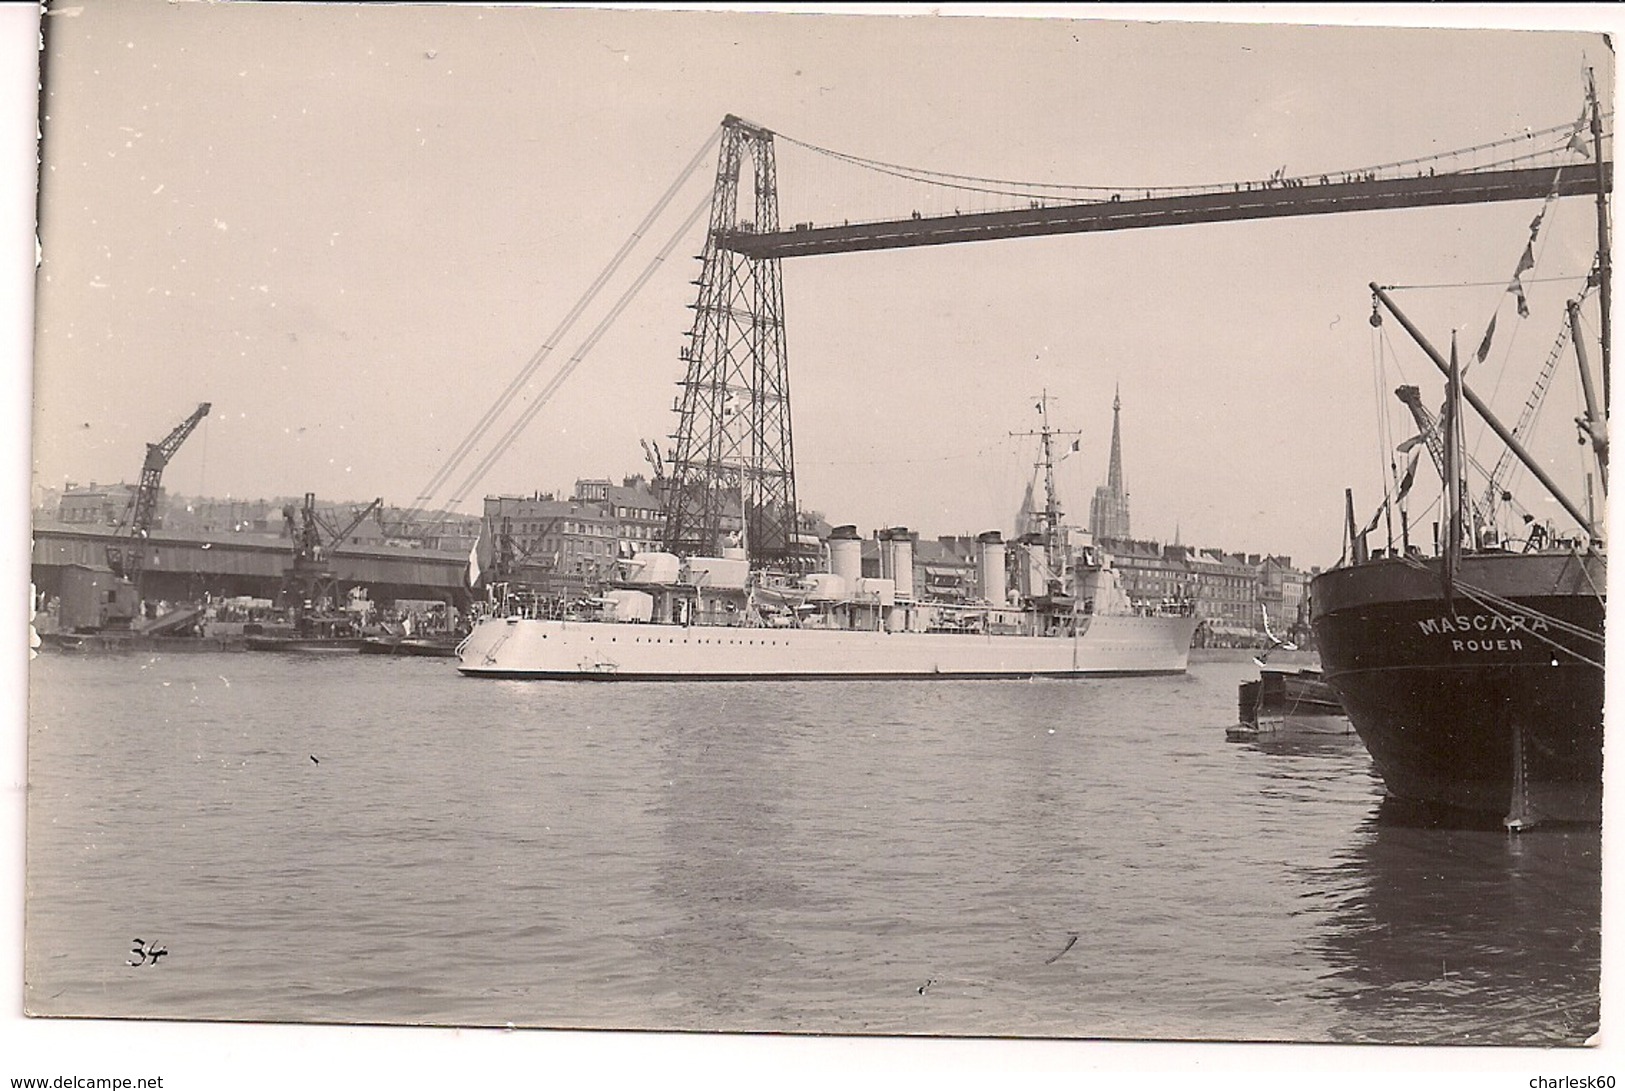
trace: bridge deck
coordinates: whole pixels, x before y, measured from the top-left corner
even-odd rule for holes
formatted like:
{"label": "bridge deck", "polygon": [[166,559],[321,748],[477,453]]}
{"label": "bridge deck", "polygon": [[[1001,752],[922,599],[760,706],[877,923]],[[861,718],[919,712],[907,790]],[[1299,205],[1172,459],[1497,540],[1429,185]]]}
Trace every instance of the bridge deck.
{"label": "bridge deck", "polygon": [[[272,536],[241,534],[182,534],[157,531],[147,541],[146,579],[151,581],[177,577],[196,577],[206,585],[212,580],[249,581],[269,587],[278,585],[293,561],[292,542]],[[468,552],[352,545],[329,557],[332,571],[343,583],[412,589],[428,597],[466,589]],[[73,564],[97,567],[105,564],[105,547],[113,541],[128,542],[105,528],[51,523],[34,526],[31,562],[36,569],[51,569]]]}
{"label": "bridge deck", "polygon": [[[1187,224],[1414,207],[1540,199],[1555,189],[1562,197],[1596,193],[1596,168],[1588,164],[1564,169],[1540,167],[1286,187],[1258,188],[1180,196],[1134,198],[1130,192],[1111,200],[1083,204],[814,227],[768,233],[729,232],[718,237],[721,247],[755,258],[778,258],[1068,233],[1119,230]],[[1612,172],[1610,162],[1603,164],[1604,185],[1611,190]]]}

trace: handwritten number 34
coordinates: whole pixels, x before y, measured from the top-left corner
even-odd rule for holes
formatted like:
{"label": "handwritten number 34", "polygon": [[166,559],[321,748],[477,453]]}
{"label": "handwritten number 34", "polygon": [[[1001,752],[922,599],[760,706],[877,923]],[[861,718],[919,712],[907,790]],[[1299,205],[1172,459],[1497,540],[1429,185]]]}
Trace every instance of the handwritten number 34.
{"label": "handwritten number 34", "polygon": [[141,938],[134,938],[132,952],[137,957],[126,961],[129,966],[139,966],[149,962],[154,965],[158,964],[159,959],[169,953],[166,948],[157,944],[147,945]]}

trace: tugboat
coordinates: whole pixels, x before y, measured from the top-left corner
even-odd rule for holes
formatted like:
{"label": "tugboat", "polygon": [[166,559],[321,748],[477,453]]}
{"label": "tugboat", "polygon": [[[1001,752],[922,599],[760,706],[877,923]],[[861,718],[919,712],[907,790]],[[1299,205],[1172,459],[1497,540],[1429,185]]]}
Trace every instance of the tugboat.
{"label": "tugboat", "polygon": [[[1455,341],[1446,359],[1398,307],[1386,289],[1373,284],[1373,326],[1390,313],[1446,378],[1445,408],[1438,423],[1412,405],[1443,476],[1444,511],[1435,555],[1424,557],[1400,508],[1401,541],[1374,550],[1366,543],[1378,520],[1358,531],[1348,494],[1344,560],[1311,581],[1311,620],[1327,682],[1334,688],[1392,796],[1417,803],[1498,815],[1511,830],[1544,821],[1601,822],[1605,622],[1607,575],[1603,520],[1586,508],[1575,503],[1465,382]],[[1598,250],[1586,288],[1568,306],[1566,337],[1572,341],[1586,412],[1575,420],[1606,494],[1610,279],[1606,195],[1611,183],[1594,84],[1588,96],[1591,164],[1597,178]],[[1512,498],[1492,473],[1483,501],[1475,505],[1467,492],[1462,403],[1469,405],[1574,522],[1574,529],[1557,532],[1526,514],[1521,540],[1496,530],[1486,510]],[[1603,394],[1596,398],[1580,313],[1592,287],[1599,308]],[[1379,515],[1395,510],[1409,488],[1416,462],[1394,486]],[[1518,275],[1533,264],[1532,245],[1540,217],[1511,286],[1524,310]],[[1493,322],[1476,357],[1487,353]],[[1562,336],[1547,365],[1560,360]]]}

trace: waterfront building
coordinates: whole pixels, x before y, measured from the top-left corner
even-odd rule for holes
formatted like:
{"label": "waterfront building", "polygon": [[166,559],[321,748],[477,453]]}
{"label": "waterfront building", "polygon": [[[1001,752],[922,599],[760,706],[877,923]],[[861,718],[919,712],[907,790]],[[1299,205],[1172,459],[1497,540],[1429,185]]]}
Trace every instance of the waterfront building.
{"label": "waterfront building", "polygon": [[506,546],[515,564],[513,577],[551,593],[576,593],[590,581],[611,575],[617,554],[618,522],[601,501],[556,498],[552,493],[538,492],[528,497],[507,495],[485,497],[484,517],[494,556]]}
{"label": "waterfront building", "polygon": [[1306,612],[1307,603],[1305,574],[1292,566],[1291,556],[1270,556],[1264,557],[1258,568],[1258,603],[1268,614],[1272,630],[1279,635],[1286,635],[1304,627],[1307,621]]}
{"label": "waterfront building", "polygon": [[652,486],[642,475],[624,476],[620,485],[616,485],[609,479],[579,479],[575,484],[574,500],[599,504],[615,520],[617,549],[624,556],[661,549],[664,530],[665,514],[662,502]]}
{"label": "waterfront building", "polygon": [[484,498],[485,545],[481,550],[482,564],[489,568],[504,546],[500,539],[504,534],[516,569],[510,576],[550,594],[580,594],[589,584],[614,577],[616,560],[661,547],[665,515],[659,496],[641,475],[633,475],[616,484],[610,479],[577,479],[572,496],[563,499],[550,492],[537,492],[529,496],[497,495]]}
{"label": "waterfront building", "polygon": [[1125,538],[1096,538],[1101,550],[1109,556],[1127,595],[1138,606],[1154,608],[1166,601],[1194,598],[1190,566],[1186,563],[1184,546],[1164,547],[1156,541]]}
{"label": "waterfront building", "polygon": [[277,534],[285,532],[282,509],[288,498],[246,500],[242,499],[177,495],[159,504],[165,526],[178,532],[208,534],[221,533],[266,533]]}
{"label": "waterfront building", "polygon": [[1261,606],[1268,611],[1272,631],[1300,644],[1306,631],[1307,575],[1293,566],[1290,556],[1227,553],[1217,549],[1196,549],[1178,544],[1164,546],[1153,540],[1102,540],[1099,547],[1109,555],[1131,600],[1142,607],[1154,607],[1170,599],[1189,600],[1204,623],[1198,635],[1202,642],[1215,645],[1251,645],[1265,639]]}
{"label": "waterfront building", "polygon": [[935,539],[920,538],[914,545],[915,588],[917,595],[941,601],[969,602],[978,599],[977,578],[978,541],[974,536],[940,536]]}
{"label": "waterfront building", "polygon": [[[1217,549],[1189,550],[1185,559],[1190,571],[1196,614],[1202,621],[1198,637],[1211,646],[1247,646],[1256,642],[1262,637],[1262,626],[1258,608],[1258,574],[1259,558],[1227,553]],[[1170,547],[1184,552],[1186,547]]]}
{"label": "waterfront building", "polygon": [[[137,486],[122,483],[114,485],[98,485],[93,482],[85,486],[69,482],[62,491],[58,505],[58,518],[63,524],[116,526],[126,519],[132,509]],[[161,487],[159,492],[161,512],[162,494]]]}

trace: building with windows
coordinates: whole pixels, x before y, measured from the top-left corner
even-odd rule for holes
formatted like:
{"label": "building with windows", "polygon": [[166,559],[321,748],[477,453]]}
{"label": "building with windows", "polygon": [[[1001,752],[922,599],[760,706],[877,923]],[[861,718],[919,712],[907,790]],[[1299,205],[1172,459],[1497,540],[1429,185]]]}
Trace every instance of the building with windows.
{"label": "building with windows", "polygon": [[1264,558],[1259,567],[1258,599],[1261,609],[1267,611],[1271,629],[1276,634],[1301,645],[1307,642],[1309,633],[1307,583],[1310,576],[1293,567],[1290,556],[1270,556]]}
{"label": "building with windows", "polygon": [[551,594],[579,593],[590,583],[612,575],[617,553],[618,523],[612,515],[606,514],[603,502],[556,498],[552,493],[538,492],[528,497],[507,495],[489,496],[484,500],[485,540],[490,542],[490,563],[480,562],[491,580],[516,580]]}
{"label": "building with windows", "polygon": [[[1189,569],[1196,613],[1202,621],[1198,631],[1198,640],[1209,646],[1252,646],[1262,637],[1262,626],[1257,604],[1259,558],[1227,553],[1217,549],[1189,550],[1185,559]],[[1176,551],[1186,547],[1169,547]]]}
{"label": "building with windows", "polygon": [[637,552],[660,549],[665,514],[653,487],[641,476],[624,477],[619,485],[608,479],[578,479],[571,497],[559,499],[552,493],[537,492],[530,496],[494,495],[484,499],[485,541],[491,544],[482,548],[481,564],[492,579],[506,578],[522,582],[548,594],[576,594],[601,581],[616,577],[616,562]]}
{"label": "building with windows", "polygon": [[[116,526],[126,519],[132,510],[137,487],[129,484],[99,485],[93,482],[86,486],[68,483],[61,493],[58,506],[58,518],[62,523],[82,525]],[[162,512],[163,495],[161,487],[155,512]]]}
{"label": "building with windows", "polygon": [[577,479],[573,500],[600,504],[615,521],[617,548],[625,556],[660,549],[664,532],[665,514],[663,506],[652,485],[641,475],[624,476],[620,485],[616,485],[609,479]]}
{"label": "building with windows", "polygon": [[1132,539],[1097,539],[1101,551],[1108,555],[1126,594],[1138,606],[1154,608],[1167,601],[1183,601],[1194,596],[1190,569],[1185,560],[1185,549],[1180,546],[1164,547],[1156,541]]}

